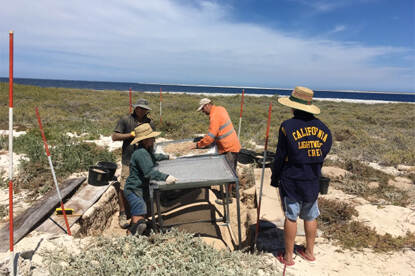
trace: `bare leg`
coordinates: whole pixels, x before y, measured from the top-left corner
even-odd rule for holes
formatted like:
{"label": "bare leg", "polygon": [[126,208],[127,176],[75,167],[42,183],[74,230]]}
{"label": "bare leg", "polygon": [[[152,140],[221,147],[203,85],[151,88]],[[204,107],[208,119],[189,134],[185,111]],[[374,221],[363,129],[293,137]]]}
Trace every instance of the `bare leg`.
{"label": "bare leg", "polygon": [[129,228],[127,230],[127,235],[136,235],[136,234],[140,235],[145,231],[146,227],[146,223],[142,221],[142,222],[139,223],[140,220],[144,220],[144,216],[132,216],[131,220],[131,224]]}
{"label": "bare leg", "polygon": [[144,219],[144,216],[132,216],[131,221],[133,223],[137,223],[139,220]]}
{"label": "bare leg", "polygon": [[317,222],[316,220],[313,220],[309,221],[304,221],[304,228],[306,236],[306,248],[305,252],[306,256],[310,258],[311,259],[315,259],[314,254],[314,249],[315,239],[317,231]]}
{"label": "bare leg", "polygon": [[285,253],[284,258],[287,263],[292,263],[293,261],[294,246],[297,229],[297,223],[296,221],[292,221],[287,218],[285,220],[284,229],[285,249]]}
{"label": "bare leg", "polygon": [[119,189],[118,194],[118,200],[120,212],[125,212],[125,204],[126,200],[124,196],[123,190]]}

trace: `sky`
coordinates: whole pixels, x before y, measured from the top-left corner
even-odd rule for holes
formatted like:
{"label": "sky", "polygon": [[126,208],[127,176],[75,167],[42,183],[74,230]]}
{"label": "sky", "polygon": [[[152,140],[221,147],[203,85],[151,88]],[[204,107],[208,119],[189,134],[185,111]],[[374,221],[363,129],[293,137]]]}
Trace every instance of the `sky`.
{"label": "sky", "polygon": [[230,0],[226,1],[168,0],[119,0],[115,1],[83,0],[62,1],[50,0],[16,0],[3,3],[0,12],[0,77],[9,77],[9,31],[14,30],[14,78],[32,78],[176,84],[195,84],[252,87],[291,88],[299,85],[318,90],[357,90],[415,92],[415,0]]}

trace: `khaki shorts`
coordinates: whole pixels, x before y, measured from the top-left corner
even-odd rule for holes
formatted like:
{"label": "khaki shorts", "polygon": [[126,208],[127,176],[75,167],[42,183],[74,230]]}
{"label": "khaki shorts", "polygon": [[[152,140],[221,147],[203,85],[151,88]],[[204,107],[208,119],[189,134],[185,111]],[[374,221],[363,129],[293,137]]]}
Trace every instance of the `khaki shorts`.
{"label": "khaki shorts", "polygon": [[130,166],[126,165],[122,164],[121,174],[120,183],[120,188],[123,192],[125,185],[125,184],[130,172],[129,167]]}

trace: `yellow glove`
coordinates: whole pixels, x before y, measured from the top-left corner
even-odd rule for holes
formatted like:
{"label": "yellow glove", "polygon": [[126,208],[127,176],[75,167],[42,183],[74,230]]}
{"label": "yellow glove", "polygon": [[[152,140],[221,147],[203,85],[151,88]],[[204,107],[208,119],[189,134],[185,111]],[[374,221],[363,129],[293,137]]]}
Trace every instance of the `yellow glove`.
{"label": "yellow glove", "polygon": [[135,137],[135,131],[131,131],[130,135],[131,133],[131,136]]}

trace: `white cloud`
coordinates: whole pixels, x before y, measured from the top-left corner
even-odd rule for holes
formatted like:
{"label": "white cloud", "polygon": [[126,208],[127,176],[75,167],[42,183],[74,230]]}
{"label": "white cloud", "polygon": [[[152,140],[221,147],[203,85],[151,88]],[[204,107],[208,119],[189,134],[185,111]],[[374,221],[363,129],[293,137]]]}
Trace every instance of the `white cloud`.
{"label": "white cloud", "polygon": [[346,26],[344,25],[336,25],[330,32],[329,30],[329,34],[331,34],[345,31],[346,30]]}
{"label": "white cloud", "polygon": [[[231,85],[246,85],[292,87],[300,83],[318,89],[410,89],[415,91],[411,78],[414,74],[414,67],[394,67],[377,63],[377,59],[391,55],[414,56],[408,49],[388,47],[369,47],[354,43],[345,43],[328,40],[295,36],[285,32],[252,24],[228,22],[230,8],[213,1],[205,1],[192,5],[166,0],[139,1],[127,0],[113,1],[49,1],[45,0],[31,1],[25,0],[6,4],[7,8],[0,10],[0,33],[7,34],[9,29],[15,29],[15,77],[31,77],[145,82],[196,83]],[[0,76],[8,76],[7,63],[2,59]],[[8,42],[3,38],[0,47],[2,55],[7,52]],[[339,25],[333,31],[342,31],[347,27]]]}

